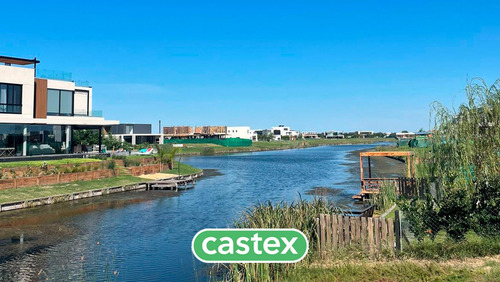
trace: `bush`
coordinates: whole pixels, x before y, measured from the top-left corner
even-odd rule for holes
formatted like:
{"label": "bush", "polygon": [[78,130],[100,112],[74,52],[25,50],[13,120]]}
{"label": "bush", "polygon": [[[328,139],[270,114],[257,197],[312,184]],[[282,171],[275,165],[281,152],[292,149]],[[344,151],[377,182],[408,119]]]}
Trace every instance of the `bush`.
{"label": "bush", "polygon": [[114,170],[116,167],[116,162],[114,160],[110,160],[107,164],[107,169],[109,169]]}
{"label": "bush", "polygon": [[419,161],[416,167],[417,176],[435,184],[436,192],[431,194],[429,188],[423,200],[405,201],[401,207],[419,238],[427,229],[432,228],[432,232],[446,230],[447,234],[455,239],[462,239],[466,231],[473,230],[484,237],[500,231],[500,158],[500,80],[498,80],[489,88],[483,81],[469,84],[466,89],[468,99],[467,103],[460,105],[458,110],[444,108],[441,104],[435,102],[433,112],[435,123],[433,135],[429,148],[416,150],[416,154]]}

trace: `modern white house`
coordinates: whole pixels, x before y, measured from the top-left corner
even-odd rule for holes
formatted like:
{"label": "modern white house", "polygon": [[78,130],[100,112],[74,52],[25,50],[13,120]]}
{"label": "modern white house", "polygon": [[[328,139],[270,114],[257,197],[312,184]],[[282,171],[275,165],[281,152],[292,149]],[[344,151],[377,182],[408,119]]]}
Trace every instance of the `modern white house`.
{"label": "modern white house", "polygon": [[338,131],[329,131],[325,132],[325,138],[328,139],[344,139],[345,137],[343,133]]}
{"label": "modern white house", "polygon": [[112,136],[117,139],[121,142],[127,142],[133,145],[146,143],[149,144],[163,144],[163,133],[152,133],[152,125],[150,124],[120,123],[122,124],[112,126],[111,129]]}
{"label": "modern white house", "polygon": [[106,127],[118,124],[118,121],[106,120],[102,117],[102,112],[94,110],[92,106],[92,87],[76,85],[74,81],[40,78],[36,77],[36,65],[40,62],[36,59],[28,59],[0,56],[0,157],[72,153],[74,149],[73,138],[73,131],[83,129],[93,129],[101,131]]}
{"label": "modern white house", "polygon": [[298,131],[292,130],[291,131],[290,127],[282,125],[280,125],[276,127],[272,127],[271,130],[274,136],[274,140],[281,140],[283,136],[286,136],[291,139],[295,139],[298,137],[299,133]]}
{"label": "modern white house", "polygon": [[225,137],[228,138],[235,138],[248,139],[253,141],[257,141],[257,134],[248,126],[228,126],[226,130],[226,134]]}

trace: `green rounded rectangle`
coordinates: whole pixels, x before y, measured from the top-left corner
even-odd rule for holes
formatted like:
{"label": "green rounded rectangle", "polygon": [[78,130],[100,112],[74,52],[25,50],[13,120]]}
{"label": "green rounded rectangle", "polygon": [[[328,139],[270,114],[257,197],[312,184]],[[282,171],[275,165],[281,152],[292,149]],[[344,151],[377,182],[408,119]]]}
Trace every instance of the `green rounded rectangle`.
{"label": "green rounded rectangle", "polygon": [[207,263],[294,263],[303,259],[308,251],[309,243],[305,235],[300,231],[296,229],[203,229],[196,234],[192,241],[192,253],[201,261]]}

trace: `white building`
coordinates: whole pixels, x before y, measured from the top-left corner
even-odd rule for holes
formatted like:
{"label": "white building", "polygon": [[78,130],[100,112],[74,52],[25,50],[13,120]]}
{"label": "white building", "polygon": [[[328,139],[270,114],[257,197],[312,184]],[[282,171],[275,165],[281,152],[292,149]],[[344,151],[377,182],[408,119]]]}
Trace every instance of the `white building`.
{"label": "white building", "polygon": [[411,139],[415,137],[417,135],[413,132],[400,132],[396,133],[396,138],[401,139]]}
{"label": "white building", "polygon": [[291,131],[290,127],[282,125],[277,126],[279,127],[272,127],[271,130],[274,136],[274,140],[281,140],[283,136],[286,136],[291,139],[295,139],[298,137],[299,133],[298,131],[292,130]]}
{"label": "white building", "polygon": [[102,116],[102,112],[94,110],[92,106],[92,88],[87,86],[79,86],[73,81],[40,78],[36,78],[36,65],[40,62],[36,59],[26,59],[0,56],[0,82],[0,157],[70,153],[74,152],[73,131],[81,129],[95,129],[101,132],[103,128],[118,124],[118,121],[105,120]]}
{"label": "white building", "polygon": [[163,144],[163,133],[152,133],[152,126],[153,125],[149,124],[122,123],[122,124],[112,126],[111,129],[112,136],[121,142],[127,142],[133,145],[142,144],[146,143],[149,144]]}
{"label": "white building", "polygon": [[325,133],[325,138],[328,139],[344,139],[345,137],[343,133],[342,132],[332,131],[328,131],[326,132]]}
{"label": "white building", "polygon": [[246,126],[228,126],[226,130],[226,134],[225,137],[228,138],[233,138],[248,139],[253,141],[257,141],[257,135],[250,127]]}

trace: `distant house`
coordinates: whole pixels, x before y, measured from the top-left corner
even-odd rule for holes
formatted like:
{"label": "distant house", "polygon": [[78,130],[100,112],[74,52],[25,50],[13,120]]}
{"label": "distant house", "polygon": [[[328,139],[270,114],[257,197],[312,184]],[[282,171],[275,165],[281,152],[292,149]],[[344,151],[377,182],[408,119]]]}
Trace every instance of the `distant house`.
{"label": "distant house", "polygon": [[111,127],[112,136],[122,142],[127,142],[133,145],[146,143],[151,144],[162,144],[162,134],[152,134],[152,124],[143,124],[125,123],[123,124],[115,125]]}
{"label": "distant house", "polygon": [[319,133],[313,132],[302,132],[302,138],[307,139],[318,139],[320,138],[318,134]]}
{"label": "distant house", "polygon": [[400,132],[396,133],[396,138],[401,139],[410,139],[415,138],[416,134],[413,132]]}
{"label": "distant house", "polygon": [[364,138],[368,136],[372,136],[374,133],[374,131],[357,131],[357,134],[362,138]]}
{"label": "distant house", "polygon": [[228,126],[227,129],[225,137],[228,138],[235,138],[248,139],[253,141],[257,141],[257,136],[256,132],[252,130],[249,126]]}
{"label": "distant house", "polygon": [[343,133],[342,132],[332,131],[328,131],[326,132],[325,133],[325,138],[328,139],[344,139],[345,137]]}
{"label": "distant house", "polygon": [[292,130],[288,127],[283,125],[279,125],[279,126],[271,128],[271,131],[274,136],[274,140],[280,140],[285,136],[289,138],[291,140],[296,140],[299,134],[298,131]]}

